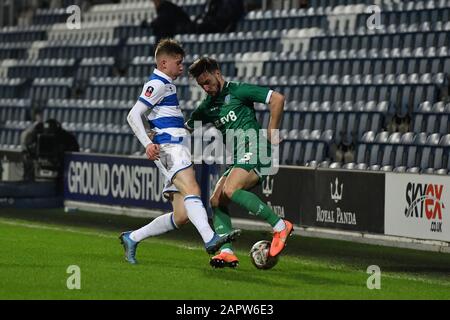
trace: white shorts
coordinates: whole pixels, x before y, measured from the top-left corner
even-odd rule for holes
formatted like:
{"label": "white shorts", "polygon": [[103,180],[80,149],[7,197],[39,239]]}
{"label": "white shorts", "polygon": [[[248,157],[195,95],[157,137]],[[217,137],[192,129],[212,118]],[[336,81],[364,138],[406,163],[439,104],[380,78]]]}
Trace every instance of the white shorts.
{"label": "white shorts", "polygon": [[164,185],[163,192],[164,196],[171,192],[178,192],[178,190],[172,182],[173,179],[177,173],[192,166],[191,155],[189,147],[182,143],[178,144],[160,144],[160,160],[154,162],[157,166],[163,173],[166,178]]}

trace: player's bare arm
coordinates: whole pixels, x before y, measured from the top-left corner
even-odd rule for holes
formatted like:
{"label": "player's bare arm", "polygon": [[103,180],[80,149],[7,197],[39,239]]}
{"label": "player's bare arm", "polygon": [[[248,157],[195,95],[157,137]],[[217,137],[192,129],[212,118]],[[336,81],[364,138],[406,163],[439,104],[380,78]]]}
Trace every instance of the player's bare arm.
{"label": "player's bare arm", "polygon": [[275,135],[273,130],[279,129],[284,109],[285,99],[283,95],[279,93],[274,91],[271,96],[269,104],[270,112],[270,119],[268,127],[268,140],[273,144],[278,144],[281,142],[279,136]]}

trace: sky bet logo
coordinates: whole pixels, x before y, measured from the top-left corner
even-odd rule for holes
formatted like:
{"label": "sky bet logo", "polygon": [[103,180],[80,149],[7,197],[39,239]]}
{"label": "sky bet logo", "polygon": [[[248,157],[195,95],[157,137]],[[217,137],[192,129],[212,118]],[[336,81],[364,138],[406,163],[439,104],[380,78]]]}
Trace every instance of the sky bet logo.
{"label": "sky bet logo", "polygon": [[407,183],[406,192],[406,200],[408,205],[405,210],[405,216],[407,217],[432,220],[430,231],[435,232],[442,232],[442,213],[445,206],[441,199],[443,192],[443,185]]}

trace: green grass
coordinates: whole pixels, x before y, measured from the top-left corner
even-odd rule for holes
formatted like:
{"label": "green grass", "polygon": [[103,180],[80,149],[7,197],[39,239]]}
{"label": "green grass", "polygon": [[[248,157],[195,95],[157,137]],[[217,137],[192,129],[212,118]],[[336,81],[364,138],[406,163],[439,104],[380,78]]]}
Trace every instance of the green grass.
{"label": "green grass", "polygon": [[[148,239],[138,246],[139,265],[129,265],[123,259],[123,250],[117,238],[119,229],[142,224],[143,220],[118,223],[123,218],[83,213],[70,216],[57,211],[45,212],[39,211],[17,212],[0,213],[0,299],[450,299],[450,255],[319,239],[292,237],[288,247],[275,268],[271,270],[258,270],[253,267],[247,254],[249,248],[254,241],[269,237],[267,233],[246,231],[238,243],[239,269],[213,269],[208,265],[209,257],[201,246],[200,238],[191,227],[160,238]],[[366,286],[368,265],[379,264],[382,273],[380,290],[369,290]],[[81,290],[67,290],[66,280],[70,275],[65,272],[70,265],[78,265],[81,270]],[[80,221],[103,219],[105,227]]]}

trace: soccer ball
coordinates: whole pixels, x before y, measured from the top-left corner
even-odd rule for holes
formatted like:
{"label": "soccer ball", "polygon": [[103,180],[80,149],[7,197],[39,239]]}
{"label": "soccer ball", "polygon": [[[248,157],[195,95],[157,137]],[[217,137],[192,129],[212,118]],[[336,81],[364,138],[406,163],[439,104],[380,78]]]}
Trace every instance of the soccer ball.
{"label": "soccer ball", "polygon": [[274,257],[269,256],[269,252],[271,244],[271,242],[266,240],[262,240],[255,243],[252,247],[250,251],[250,257],[253,264],[256,268],[261,269],[271,269],[277,264],[278,260],[278,256]]}

